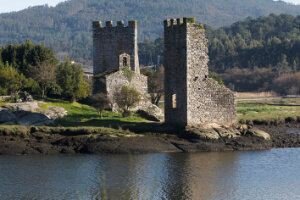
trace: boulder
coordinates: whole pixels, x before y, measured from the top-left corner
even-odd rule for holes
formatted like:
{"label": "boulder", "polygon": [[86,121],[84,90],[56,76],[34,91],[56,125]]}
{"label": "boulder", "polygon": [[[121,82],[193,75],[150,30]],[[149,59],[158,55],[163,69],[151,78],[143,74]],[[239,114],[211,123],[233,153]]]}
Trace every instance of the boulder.
{"label": "boulder", "polygon": [[4,125],[15,125],[16,123],[15,119],[14,121],[9,121],[2,124]]}
{"label": "boulder", "polygon": [[135,111],[140,110],[141,110],[147,113],[147,115],[152,117],[159,121],[161,121],[161,118],[162,120],[164,116],[164,112],[157,106],[153,104],[149,101],[146,99],[144,99],[140,101],[138,106],[134,108],[130,109]]}
{"label": "boulder", "polygon": [[56,113],[55,114],[54,118],[51,119],[55,119],[60,118],[67,116],[67,112],[64,108],[58,107],[49,106],[48,109],[49,110],[54,112],[52,113]]}
{"label": "boulder", "polygon": [[14,113],[16,116],[16,118],[20,118],[28,114],[29,112],[28,111],[20,110],[19,111],[15,111]]}
{"label": "boulder", "polygon": [[144,110],[138,110],[137,113],[138,114],[142,117],[148,120],[153,121],[159,122],[161,120],[159,118],[154,115],[152,115],[148,112]]}
{"label": "boulder", "polygon": [[209,140],[215,140],[220,139],[220,135],[213,129],[188,129],[190,130],[186,130],[186,136],[187,136],[194,139]]}
{"label": "boulder", "polygon": [[32,125],[36,126],[51,125],[55,123],[50,119],[55,119],[63,117],[67,115],[67,111],[65,109],[58,107],[54,107],[50,106],[47,110],[40,110],[39,107],[38,102],[26,102],[22,103],[11,103],[6,105],[1,108],[0,109],[0,123],[2,123],[8,125],[18,124],[21,125]]}
{"label": "boulder", "polygon": [[4,106],[2,107],[9,109],[13,111],[22,111],[20,110],[24,111],[33,112],[39,110],[39,107],[37,102],[25,102],[23,103],[11,103]]}
{"label": "boulder", "polygon": [[48,117],[40,113],[30,113],[26,115],[20,118],[19,118],[17,123],[20,125],[25,125],[29,126],[30,125],[41,124],[42,122],[45,123],[50,120]]}
{"label": "boulder", "polygon": [[67,116],[67,111],[65,109],[58,107],[54,107],[50,106],[49,105],[48,110],[42,110],[39,112],[45,115],[51,119],[56,120],[54,119],[65,117],[63,116]]}
{"label": "boulder", "polygon": [[248,129],[246,135],[249,135],[258,137],[262,138],[266,140],[270,140],[271,138],[269,134],[263,131],[256,128],[250,128],[252,129]]}
{"label": "boulder", "polygon": [[36,126],[45,126],[52,125],[55,123],[51,120],[46,120],[48,121],[39,122],[31,125]]}
{"label": "boulder", "polygon": [[2,109],[1,111],[0,109],[0,123],[4,123],[8,122],[15,121],[16,117],[11,111],[6,109]]}
{"label": "boulder", "polygon": [[241,136],[241,133],[237,130],[234,128],[217,128],[219,129],[215,129],[219,134],[222,138],[236,138]]}

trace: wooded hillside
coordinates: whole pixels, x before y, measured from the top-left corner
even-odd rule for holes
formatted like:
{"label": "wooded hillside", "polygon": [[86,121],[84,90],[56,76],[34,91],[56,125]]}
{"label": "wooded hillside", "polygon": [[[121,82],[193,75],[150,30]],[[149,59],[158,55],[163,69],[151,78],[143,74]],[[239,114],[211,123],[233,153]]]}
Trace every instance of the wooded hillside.
{"label": "wooded hillside", "polygon": [[197,21],[202,23],[209,24],[214,28],[227,26],[239,20],[242,20],[249,16],[258,17],[263,15],[267,16],[271,13],[279,14],[282,13],[288,13],[294,15],[300,14],[300,7],[282,2],[275,2],[272,0],[167,0],[163,1],[153,0],[71,0],[59,4],[55,7],[41,6],[34,7],[18,12],[14,12],[0,15],[0,45],[6,45],[10,42],[14,43],[17,40],[20,44],[29,38],[34,43],[43,43],[53,49],[56,54],[60,52],[60,56],[68,55],[73,59],[92,60],[92,20],[99,20],[103,21],[112,20],[115,22],[119,20],[124,20],[125,24],[129,20],[138,20],[139,41],[143,41],[147,37],[151,42],[162,35],[163,29],[162,23],[164,19],[188,16],[196,17]]}

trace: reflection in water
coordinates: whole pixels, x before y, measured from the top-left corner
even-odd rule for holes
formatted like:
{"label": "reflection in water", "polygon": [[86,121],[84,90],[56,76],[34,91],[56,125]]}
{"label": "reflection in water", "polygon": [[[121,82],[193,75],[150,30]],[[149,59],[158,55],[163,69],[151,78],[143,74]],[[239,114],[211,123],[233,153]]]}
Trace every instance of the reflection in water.
{"label": "reflection in water", "polygon": [[136,155],[82,156],[49,156],[45,157],[39,156],[0,156],[0,199],[148,199],[243,199],[300,199],[299,173],[300,169],[298,162],[300,158],[300,149],[277,149],[269,151],[225,152],[195,153],[191,154],[180,153]]}

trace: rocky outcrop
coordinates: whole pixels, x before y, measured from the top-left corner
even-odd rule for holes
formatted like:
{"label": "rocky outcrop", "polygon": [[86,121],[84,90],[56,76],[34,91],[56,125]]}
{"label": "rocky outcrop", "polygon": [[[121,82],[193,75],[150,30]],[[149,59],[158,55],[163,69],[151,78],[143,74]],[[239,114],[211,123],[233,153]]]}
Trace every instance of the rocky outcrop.
{"label": "rocky outcrop", "polygon": [[17,124],[22,125],[28,126],[31,125],[35,125],[40,126],[45,125],[49,125],[54,123],[50,118],[40,113],[31,113],[29,112],[28,114],[22,117],[17,120]]}
{"label": "rocky outcrop", "polygon": [[0,123],[2,123],[11,122],[16,120],[16,116],[9,110],[5,109],[1,109],[3,110],[0,110]]}
{"label": "rocky outcrop", "polygon": [[38,102],[26,102],[24,103],[14,103],[8,104],[0,108],[0,123],[4,124],[5,125],[13,125],[15,124],[28,126],[30,125],[37,126],[41,126],[54,124],[54,120],[58,118],[61,118],[67,115],[67,111],[64,109],[59,107],[55,107],[49,106],[48,110],[40,110],[40,108]]}
{"label": "rocky outcrop", "polygon": [[[153,134],[147,133],[141,133],[137,134],[128,130],[124,131],[117,131],[114,129],[106,129],[98,130],[98,132],[80,129],[59,128],[39,127],[19,127],[15,128],[8,128],[0,129],[0,155],[15,155],[42,154],[46,155],[55,154],[68,154],[72,153],[89,154],[104,154],[143,153],[180,152],[222,151],[243,150],[252,150],[267,149],[281,147],[300,147],[300,134],[283,134],[271,133],[271,139],[264,139],[261,135],[249,134],[249,131],[258,133],[257,128],[247,127],[246,133],[239,126],[232,128],[235,130],[229,134],[236,137],[228,136],[230,127],[222,127],[217,129],[222,129],[223,133],[227,133],[221,136],[220,130],[208,129],[197,130],[195,127],[184,131],[193,135],[160,134],[158,133]],[[159,131],[164,134],[169,128],[171,132],[176,131],[173,127],[165,124],[160,125],[164,130]],[[148,131],[157,129],[159,127],[149,127]],[[241,130],[240,134],[234,133]]]}
{"label": "rocky outcrop", "polygon": [[34,112],[39,110],[39,106],[37,102],[25,102],[23,103],[11,103],[4,106],[2,107],[13,111],[23,111]]}
{"label": "rocky outcrop", "polygon": [[253,126],[248,126],[244,124],[233,126],[221,126],[215,123],[209,123],[211,124],[206,124],[199,127],[188,127],[180,134],[184,136],[184,137],[197,139],[206,140],[232,139],[242,137],[240,136],[253,137],[257,137],[266,140],[270,140],[270,137],[271,138],[269,134],[263,131],[256,128],[251,127]]}
{"label": "rocky outcrop", "polygon": [[139,104],[138,106],[132,109],[132,110],[142,112],[144,112],[147,116],[146,118],[152,121],[163,121],[164,117],[164,112],[157,106],[153,104],[148,100],[147,99],[143,99]]}
{"label": "rocky outcrop", "polygon": [[249,135],[258,137],[262,138],[266,140],[270,140],[271,138],[269,134],[263,131],[256,128],[250,128],[252,129],[248,129],[246,132],[246,135]]}
{"label": "rocky outcrop", "polygon": [[58,118],[61,118],[67,116],[67,111],[64,109],[60,107],[54,107],[50,106],[49,105],[48,110],[42,110],[39,112],[45,115],[51,119],[54,120]]}

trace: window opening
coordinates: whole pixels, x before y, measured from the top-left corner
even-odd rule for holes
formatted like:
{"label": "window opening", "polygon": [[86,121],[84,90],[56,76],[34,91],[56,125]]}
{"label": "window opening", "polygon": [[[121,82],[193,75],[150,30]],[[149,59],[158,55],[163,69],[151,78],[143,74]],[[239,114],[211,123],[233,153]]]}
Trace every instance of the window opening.
{"label": "window opening", "polygon": [[177,108],[177,99],[176,94],[173,94],[172,97],[172,102],[173,108]]}
{"label": "window opening", "polygon": [[123,57],[123,67],[127,66],[127,57]]}

